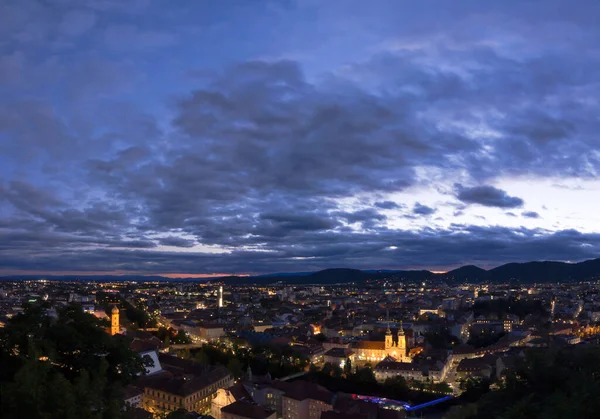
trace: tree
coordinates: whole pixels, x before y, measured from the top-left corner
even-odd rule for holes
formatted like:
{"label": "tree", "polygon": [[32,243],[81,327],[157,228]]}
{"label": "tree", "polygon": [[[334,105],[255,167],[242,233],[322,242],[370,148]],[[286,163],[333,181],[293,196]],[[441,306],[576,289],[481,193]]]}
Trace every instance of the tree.
{"label": "tree", "polygon": [[363,367],[365,368],[357,368],[356,372],[353,374],[352,379],[354,381],[370,384],[376,384],[377,382],[374,374],[372,369],[368,367]]}
{"label": "tree", "polygon": [[476,411],[468,416],[464,415],[458,417],[479,418],[500,417],[504,419],[514,419],[524,417],[532,418],[595,417],[600,409],[600,383],[598,379],[600,375],[600,347],[570,347],[563,349],[538,350],[534,349],[527,351],[525,358],[517,362],[517,365],[508,372],[496,391],[484,392],[486,383],[479,380],[466,380],[460,385],[466,392],[460,397],[471,396],[465,400],[476,401]]}
{"label": "tree", "polygon": [[70,305],[58,311],[58,321],[51,321],[45,312],[47,305],[26,305],[24,313],[9,320],[0,332],[0,417],[8,419],[27,417],[32,419],[77,418],[88,419],[121,418],[124,414],[120,389],[144,370],[144,360],[130,350],[123,336],[110,336],[104,330],[106,323],[83,311],[79,305]]}
{"label": "tree", "polygon": [[443,419],[467,419],[475,417],[477,413],[477,404],[473,403],[460,406],[455,406],[451,407],[447,413],[443,417]]}
{"label": "tree", "polygon": [[227,367],[228,369],[234,377],[234,378],[238,379],[242,377],[244,373],[243,366],[243,365],[237,358],[233,358],[228,362]]}
{"label": "tree", "polygon": [[194,361],[195,361],[203,365],[209,364],[210,362],[210,360],[206,353],[204,351],[200,350],[201,351],[196,352],[194,356]]}
{"label": "tree", "polygon": [[328,362],[323,365],[321,372],[326,375],[332,375],[333,371],[333,365],[330,363]]}
{"label": "tree", "polygon": [[408,385],[404,377],[400,376],[391,377],[386,379],[383,384],[386,394],[391,398],[399,399],[402,396],[407,394],[410,390]]}
{"label": "tree", "polygon": [[188,344],[193,343],[191,339],[188,335],[183,329],[179,329],[176,335],[173,340],[175,344]]}
{"label": "tree", "polygon": [[463,391],[462,398],[468,401],[476,401],[482,396],[489,391],[490,382],[482,378],[474,377],[469,377],[459,380],[459,389]]}
{"label": "tree", "polygon": [[332,373],[333,377],[338,378],[340,378],[341,377],[343,373],[343,369],[338,365],[333,365],[332,368]]}
{"label": "tree", "polygon": [[344,365],[344,372],[347,378],[348,377],[352,374],[352,364],[350,358],[347,358]]}
{"label": "tree", "polygon": [[443,331],[441,332],[427,332],[424,334],[425,340],[433,349],[450,349],[452,345],[458,343],[459,339],[454,336],[449,334],[448,332]]}
{"label": "tree", "polygon": [[446,382],[438,382],[440,383],[436,383],[432,384],[432,391],[440,393],[451,394],[453,391],[451,386]]}
{"label": "tree", "polygon": [[186,419],[188,416],[188,412],[184,409],[178,409],[178,410],[171,412],[168,415],[167,413],[166,419]]}

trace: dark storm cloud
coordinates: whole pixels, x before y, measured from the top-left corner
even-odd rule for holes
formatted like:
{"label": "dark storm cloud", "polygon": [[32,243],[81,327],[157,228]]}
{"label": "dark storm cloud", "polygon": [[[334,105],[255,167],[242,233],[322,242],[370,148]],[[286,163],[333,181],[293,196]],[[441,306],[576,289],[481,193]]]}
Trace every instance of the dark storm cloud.
{"label": "dark storm cloud", "polygon": [[108,245],[108,247],[119,247],[137,249],[148,249],[153,248],[157,246],[154,242],[150,241],[138,240],[134,240],[128,241],[124,240],[124,241],[115,242]]}
{"label": "dark storm cloud", "polygon": [[305,231],[311,231],[330,230],[335,226],[335,222],[328,218],[315,214],[287,214],[265,213],[260,215],[260,220],[265,223],[261,227],[269,229],[273,228],[273,231],[279,231],[284,234],[290,231],[296,230]]}
{"label": "dark storm cloud", "polygon": [[391,201],[378,201],[380,202],[375,202],[374,204],[377,208],[390,210],[393,209],[399,209],[403,207],[403,206],[395,202]]}
{"label": "dark storm cloud", "polygon": [[[0,262],[6,269],[89,270],[119,269],[146,272],[263,272],[341,266],[359,267],[446,266],[462,263],[536,259],[582,259],[598,254],[598,237],[575,232],[453,226],[445,230],[435,226],[445,209],[416,204],[412,208],[387,199],[410,188],[437,188],[436,181],[484,186],[460,187],[453,192],[461,202],[508,209],[523,207],[523,199],[491,186],[510,176],[595,179],[600,172],[598,102],[598,3],[585,1],[577,8],[566,2],[456,2],[451,9],[434,0],[424,7],[397,2],[302,2],[287,8],[276,2],[250,8],[227,2],[216,12],[198,2],[162,8],[158,2],[98,0],[64,1],[6,0],[0,6]],[[158,245],[191,249],[196,244],[215,247],[221,254],[158,251]],[[393,218],[417,224],[432,213],[430,229],[393,229]],[[321,16],[323,28],[303,19],[298,16]],[[456,215],[470,215],[466,206],[449,205]]]}
{"label": "dark storm cloud", "polygon": [[352,212],[333,212],[331,215],[343,220],[349,224],[359,223],[363,228],[371,229],[381,225],[387,218],[385,215],[378,212],[375,209],[370,208]]}
{"label": "dark storm cloud", "polygon": [[172,236],[171,237],[167,237],[161,238],[158,240],[159,244],[166,246],[180,247],[185,248],[189,248],[194,246],[196,241]]}
{"label": "dark storm cloud", "polygon": [[[569,259],[576,260],[594,257],[600,250],[600,236],[596,234],[584,234],[571,230],[550,233],[540,230],[463,226],[455,225],[446,230],[430,229],[418,231],[388,231],[375,234],[363,233],[348,234],[343,241],[331,234],[324,238],[306,237],[300,242],[273,248],[270,252],[241,250],[225,254],[196,254],[150,251],[100,249],[82,252],[63,252],[59,248],[49,249],[34,259],[21,252],[15,252],[0,260],[0,267],[4,269],[19,269],[25,267],[32,270],[61,271],[66,263],[72,270],[93,272],[105,269],[106,260],[110,260],[120,269],[133,272],[152,273],[188,272],[193,273],[228,272],[266,272],[292,270],[302,258],[310,258],[301,263],[309,269],[340,266],[359,268],[410,266],[448,267],[463,263],[475,262],[489,267],[490,260],[517,261],[555,259]],[[390,246],[395,246],[397,250],[389,250]],[[437,256],[433,263],[431,255]]]}
{"label": "dark storm cloud", "polygon": [[350,212],[343,212],[333,213],[337,216],[346,220],[347,222],[352,223],[370,221],[384,221],[387,217],[373,209],[365,209],[360,211]]}
{"label": "dark storm cloud", "polygon": [[477,204],[490,207],[507,208],[514,208],[521,207],[524,202],[521,198],[510,196],[504,191],[495,187],[486,185],[473,187],[470,188],[459,185],[456,187],[457,191],[457,198],[464,203],[473,204]]}
{"label": "dark storm cloud", "polygon": [[423,205],[418,202],[414,205],[412,212],[417,215],[422,215],[427,216],[432,214],[436,212],[436,209]]}

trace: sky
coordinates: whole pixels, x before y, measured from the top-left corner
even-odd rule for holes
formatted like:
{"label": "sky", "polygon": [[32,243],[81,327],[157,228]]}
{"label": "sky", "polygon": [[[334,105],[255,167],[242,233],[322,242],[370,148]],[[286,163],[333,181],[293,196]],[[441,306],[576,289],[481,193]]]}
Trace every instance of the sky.
{"label": "sky", "polygon": [[3,0],[0,4],[0,275],[37,274],[153,274],[179,276],[308,271],[329,268],[448,270],[468,263],[487,268],[505,263],[535,260],[579,261],[600,256],[600,2],[593,0],[502,0],[371,0]]}

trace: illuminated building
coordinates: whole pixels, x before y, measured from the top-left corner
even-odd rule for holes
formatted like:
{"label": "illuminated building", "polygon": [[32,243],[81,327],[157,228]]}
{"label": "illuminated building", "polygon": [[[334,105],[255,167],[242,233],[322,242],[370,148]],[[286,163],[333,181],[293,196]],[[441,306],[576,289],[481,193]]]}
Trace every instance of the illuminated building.
{"label": "illuminated building", "polygon": [[384,341],[371,341],[365,340],[354,343],[353,349],[356,354],[356,360],[360,362],[381,361],[386,358],[391,357],[397,361],[402,362],[410,362],[413,360],[407,355],[406,338],[406,337],[401,323],[397,335],[397,339],[394,343],[392,333],[389,327],[387,329]]}
{"label": "illuminated building", "polygon": [[407,380],[415,380],[420,381],[424,380],[423,368],[412,363],[404,362],[397,362],[392,359],[394,358],[387,358],[375,366],[373,370],[375,376],[378,381],[384,381],[388,378],[399,376],[401,376]]}
{"label": "illuminated building", "polygon": [[119,309],[115,306],[114,306],[111,312],[111,330],[110,334],[114,336],[120,332],[119,313]]}
{"label": "illuminated building", "polygon": [[322,386],[303,384],[298,381],[299,385],[295,385],[285,392],[282,398],[282,411],[284,419],[319,419],[322,412],[330,411],[333,407],[333,394]]}
{"label": "illuminated building", "polygon": [[191,369],[204,369],[195,373],[188,370],[188,361],[166,357],[161,355],[160,360],[165,372],[141,378],[144,389],[142,405],[145,410],[155,413],[164,413],[177,410],[182,408],[187,410],[202,413],[210,413],[212,401],[219,389],[227,388],[233,385],[233,378],[225,367],[207,367],[196,365]]}

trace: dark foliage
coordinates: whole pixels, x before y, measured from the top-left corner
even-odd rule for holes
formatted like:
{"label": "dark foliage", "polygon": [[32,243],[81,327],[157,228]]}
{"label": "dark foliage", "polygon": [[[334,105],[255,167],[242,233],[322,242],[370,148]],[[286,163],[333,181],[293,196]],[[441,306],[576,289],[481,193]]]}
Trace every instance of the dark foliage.
{"label": "dark foliage", "polygon": [[70,305],[60,310],[56,319],[48,316],[44,305],[26,306],[24,313],[11,319],[0,332],[0,378],[1,418],[53,419],[88,418],[93,419],[126,417],[120,390],[143,370],[144,362],[138,355],[130,351],[123,337],[112,337],[104,331],[106,323],[83,311],[79,305]]}
{"label": "dark foliage", "polygon": [[[448,418],[481,419],[498,418],[505,419],[532,418],[599,418],[600,406],[600,347],[577,347],[558,350],[533,350],[528,352],[526,358],[512,371],[508,373],[499,390],[487,392],[478,401],[453,410]],[[472,382],[464,384],[469,401],[479,398],[486,390],[485,383]]]}

